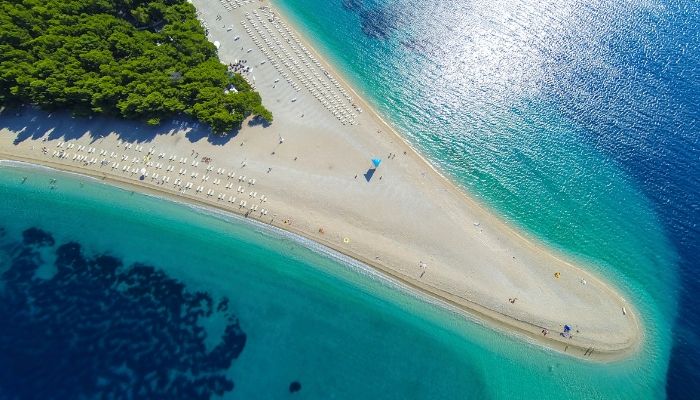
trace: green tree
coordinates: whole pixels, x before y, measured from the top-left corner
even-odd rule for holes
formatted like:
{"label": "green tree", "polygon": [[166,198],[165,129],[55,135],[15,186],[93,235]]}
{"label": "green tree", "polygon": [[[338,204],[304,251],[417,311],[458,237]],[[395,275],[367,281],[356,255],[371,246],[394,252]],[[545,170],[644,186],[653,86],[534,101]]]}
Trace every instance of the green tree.
{"label": "green tree", "polygon": [[[150,124],[158,124],[162,119],[183,113],[211,125],[213,132],[224,134],[240,126],[247,117],[258,116],[272,122],[272,115],[262,104],[260,97],[240,74],[230,74],[218,59],[215,47],[207,39],[196,17],[194,6],[182,0],[0,0],[0,106],[31,102],[47,109],[67,108],[78,114],[98,113],[143,120]],[[225,93],[232,86],[236,92]]]}

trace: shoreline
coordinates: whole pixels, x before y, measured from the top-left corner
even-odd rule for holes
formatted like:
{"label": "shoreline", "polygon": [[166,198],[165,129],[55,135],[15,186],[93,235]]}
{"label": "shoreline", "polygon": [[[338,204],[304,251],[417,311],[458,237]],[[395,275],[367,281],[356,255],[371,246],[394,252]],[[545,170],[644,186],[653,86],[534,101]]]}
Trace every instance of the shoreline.
{"label": "shoreline", "polygon": [[[76,174],[82,179],[94,179],[96,183],[106,184],[124,190],[133,190],[145,195],[172,202],[182,206],[193,206],[196,212],[206,212],[216,218],[235,218],[238,222],[256,225],[264,229],[271,229],[273,234],[281,235],[285,234],[300,245],[344,264],[354,263],[353,267],[362,269],[396,286],[422,301],[460,315],[474,323],[485,322],[487,327],[498,331],[517,340],[522,340],[540,348],[586,361],[599,362],[612,362],[625,359],[636,351],[636,346],[619,350],[606,352],[597,351],[587,358],[573,352],[585,352],[588,348],[573,344],[566,345],[572,352],[562,351],[551,346],[551,341],[532,331],[532,325],[525,321],[508,321],[508,317],[473,302],[467,307],[459,300],[468,301],[460,298],[456,299],[447,292],[441,293],[414,284],[371,260],[343,249],[330,242],[325,242],[306,236],[302,231],[289,229],[277,223],[266,223],[218,206],[214,203],[203,201],[191,196],[176,195],[167,191],[154,189],[127,179],[119,179],[112,176],[102,175],[88,169],[47,162],[37,159],[18,157],[0,152],[0,167],[8,161],[11,168],[17,168],[16,163],[27,168],[44,168],[61,173]],[[320,249],[311,248],[304,240],[319,246]]]}
{"label": "shoreline", "polygon": [[[389,122],[384,118],[375,106],[357,91],[341,68],[335,66],[331,61],[327,60],[324,54],[316,49],[312,39],[308,38],[305,30],[300,28],[294,18],[285,14],[275,0],[268,0],[278,17],[291,26],[302,42],[319,60],[323,66],[335,76],[347,90],[354,95],[354,102],[358,103],[365,112],[377,120],[385,129],[389,133],[409,149],[413,156],[417,157],[436,174],[441,177],[451,190],[464,198],[471,207],[475,207],[492,217],[495,222],[499,224],[501,228],[518,237],[527,244],[538,250],[548,252],[561,261],[576,269],[583,269],[567,259],[567,256],[531,234],[525,231],[523,227],[510,225],[494,208],[483,202],[478,200],[465,188],[460,186],[451,178],[438,169]],[[599,283],[607,288],[609,292],[615,295],[621,290],[595,276]],[[634,316],[639,332],[643,332],[638,321],[635,310],[630,313]],[[538,340],[542,338],[538,335],[533,336],[530,331],[527,336]],[[493,320],[493,318],[478,311],[484,318]],[[476,303],[472,302],[474,306],[482,307]],[[503,324],[508,325],[508,322],[498,321]],[[629,305],[628,312],[633,308]]]}
{"label": "shoreline", "polygon": [[[528,338],[543,348],[584,360],[611,361],[626,359],[640,349],[644,334],[636,311],[610,284],[569,261],[566,256],[515,229],[485,205],[479,203],[440,172],[388,124],[296,30],[298,36],[365,109],[358,125],[342,125],[310,95],[283,84],[270,84],[279,74],[269,64],[255,68],[263,77],[257,81],[262,98],[275,115],[275,123],[269,128],[245,125],[233,140],[217,146],[187,137],[191,131],[163,127],[150,139],[132,132],[147,129],[104,118],[90,121],[39,115],[34,134],[4,145],[11,135],[0,134],[0,156],[75,172],[164,197],[240,215],[247,213],[203,193],[169,187],[172,182],[140,181],[113,167],[116,158],[108,160],[109,165],[70,164],[70,159],[53,158],[49,153],[59,138],[79,145],[74,157],[81,154],[80,143],[125,154],[124,168],[132,155],[132,167],[147,160],[140,150],[132,151],[130,143],[143,143],[173,155],[201,152],[215,158],[219,167],[261,180],[245,187],[242,196],[250,189],[250,202],[257,201],[257,189],[271,197],[270,203],[260,203],[264,210],[271,206],[272,218],[267,222],[248,211],[252,218],[342,253],[419,293],[446,304],[509,335]],[[258,57],[258,50],[244,36],[234,47],[248,43],[249,52],[234,50],[230,32],[212,17],[218,12],[224,13],[222,4],[208,3],[197,8],[212,25],[210,35],[222,41],[220,57],[224,63],[243,57]],[[356,179],[364,170],[371,154],[395,153],[381,165],[379,178]],[[557,336],[558,329],[571,322],[583,332],[573,340]],[[27,117],[19,116],[18,121],[8,118],[7,130],[16,135],[27,127]],[[154,160],[193,171],[186,157],[167,162],[149,151]],[[227,195],[223,188],[209,186],[209,178],[201,184]],[[238,14],[224,16],[233,28]],[[202,175],[225,179],[208,169]],[[543,338],[540,329],[549,329],[552,335]],[[50,146],[43,156],[35,147]],[[507,303],[506,298],[514,296],[520,301]],[[584,354],[588,348],[596,349],[591,356]],[[151,174],[164,171],[148,167]],[[173,180],[177,182],[176,172],[170,169]],[[288,140],[283,144],[281,129]],[[246,10],[257,10],[252,3]]]}

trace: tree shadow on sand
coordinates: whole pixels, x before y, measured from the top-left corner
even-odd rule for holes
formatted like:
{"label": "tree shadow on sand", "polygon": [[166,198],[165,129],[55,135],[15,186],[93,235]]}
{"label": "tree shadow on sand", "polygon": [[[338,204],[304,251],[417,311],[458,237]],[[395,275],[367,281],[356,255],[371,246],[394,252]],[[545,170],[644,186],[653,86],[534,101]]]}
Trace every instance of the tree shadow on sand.
{"label": "tree shadow on sand", "polygon": [[182,135],[191,143],[195,143],[205,140],[211,145],[223,146],[238,135],[239,129],[224,136],[213,134],[208,126],[184,117],[163,122],[157,126],[149,126],[141,122],[103,116],[87,117],[75,117],[68,111],[48,112],[29,106],[19,108],[4,109],[0,114],[0,129],[5,129],[18,133],[13,143],[17,145],[29,139],[34,140],[45,138],[49,140],[61,139],[65,141],[78,139],[88,136],[93,143],[104,137],[114,134],[121,140],[131,143],[147,143],[159,136],[171,136]]}
{"label": "tree shadow on sand", "polygon": [[250,118],[246,124],[250,127],[258,126],[262,126],[264,128],[270,127],[271,123],[266,120],[265,119],[258,116],[257,116]]}

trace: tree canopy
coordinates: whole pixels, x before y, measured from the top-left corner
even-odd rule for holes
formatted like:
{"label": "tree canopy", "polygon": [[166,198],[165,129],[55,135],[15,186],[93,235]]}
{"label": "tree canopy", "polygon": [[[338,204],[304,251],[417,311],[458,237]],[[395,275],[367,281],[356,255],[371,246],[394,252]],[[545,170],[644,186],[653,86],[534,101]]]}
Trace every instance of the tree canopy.
{"label": "tree canopy", "polygon": [[0,0],[0,105],[35,104],[45,109],[69,109],[79,115],[106,114],[158,124],[162,119],[183,113],[211,126],[214,132],[222,134],[240,126],[247,116],[255,115],[271,122],[272,114],[262,105],[260,95],[238,74],[230,73],[218,58],[216,48],[208,40],[196,16],[194,7],[184,0]]}

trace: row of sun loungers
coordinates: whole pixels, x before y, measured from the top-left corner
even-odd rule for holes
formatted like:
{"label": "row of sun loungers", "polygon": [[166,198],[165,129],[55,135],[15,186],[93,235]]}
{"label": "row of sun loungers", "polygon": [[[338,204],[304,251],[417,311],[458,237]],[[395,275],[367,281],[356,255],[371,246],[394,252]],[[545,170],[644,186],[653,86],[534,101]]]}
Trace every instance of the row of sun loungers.
{"label": "row of sun loungers", "polygon": [[[128,154],[119,154],[102,149],[99,150],[99,157],[90,155],[98,152],[97,148],[78,145],[71,143],[59,142],[50,156],[77,162],[87,165],[100,163],[100,167],[105,167],[110,169],[115,173],[129,174],[140,179],[149,178],[152,183],[161,185],[170,184],[171,176],[155,172],[164,168],[164,172],[174,172],[175,166],[171,165],[165,167],[162,163],[150,160],[150,156],[139,157]],[[192,171],[189,175],[187,170],[180,167],[177,173],[181,177],[175,177],[172,184],[178,191],[183,192],[194,188],[194,182],[185,182],[182,177],[188,176],[193,179],[198,177],[200,173]],[[198,184],[195,190],[195,194],[206,194],[207,198],[217,195],[217,200],[226,202],[236,205],[237,197],[221,192],[217,192],[213,189]],[[247,208],[251,212],[257,212],[260,204],[267,202],[267,197],[255,191],[249,191],[248,196],[255,201],[248,207],[248,201],[242,200],[237,204],[239,209]],[[255,179],[239,175],[237,193],[242,194],[246,192],[246,185],[251,186],[255,185]],[[227,181],[236,177],[235,172],[228,172],[223,168],[217,168],[215,173],[222,176],[226,176]],[[225,182],[225,190],[232,190],[235,182]],[[213,178],[211,184],[220,185],[223,178]],[[202,177],[202,183],[208,182],[211,177],[205,173]],[[175,155],[171,155],[169,161],[176,161],[181,159]],[[260,209],[260,216],[267,215],[268,209]],[[214,167],[210,165],[205,169],[209,172],[214,172]],[[148,150],[148,155],[154,155],[156,151],[152,148]],[[158,153],[159,158],[165,158],[165,153]],[[137,146],[134,150],[139,152],[142,146]],[[128,144],[124,148],[128,150],[133,147]],[[75,152],[67,152],[68,148]],[[150,175],[146,168],[150,169]]]}
{"label": "row of sun loungers", "polygon": [[219,0],[226,10],[231,11],[246,4],[251,3],[252,3],[252,0]]}
{"label": "row of sun loungers", "polygon": [[263,17],[257,10],[253,10],[252,15],[248,12],[244,13],[246,20],[241,21],[244,30],[286,81],[297,91],[301,91],[298,81],[325,107],[343,124],[355,124],[356,115],[353,106],[360,112],[362,111],[352,103],[352,98],[336,79],[332,76],[301,42],[284,22],[276,18],[272,12]]}

